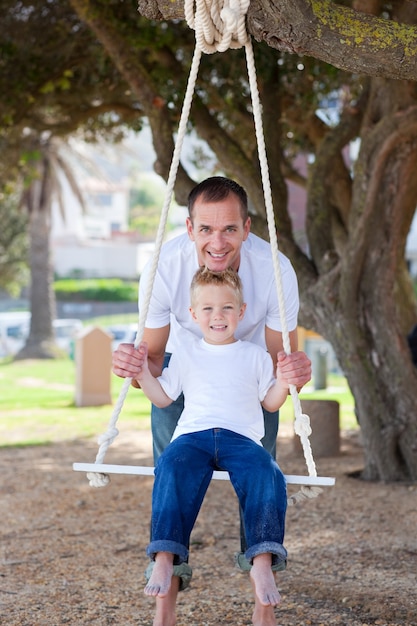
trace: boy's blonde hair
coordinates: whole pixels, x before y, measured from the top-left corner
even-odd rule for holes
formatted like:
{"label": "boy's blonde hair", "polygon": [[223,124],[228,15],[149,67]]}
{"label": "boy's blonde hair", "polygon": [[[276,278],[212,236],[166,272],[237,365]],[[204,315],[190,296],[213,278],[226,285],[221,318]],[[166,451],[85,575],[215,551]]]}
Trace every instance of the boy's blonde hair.
{"label": "boy's blonde hair", "polygon": [[197,297],[198,288],[204,286],[213,285],[230,287],[235,293],[240,307],[244,304],[243,294],[243,286],[240,278],[236,271],[230,268],[222,271],[216,272],[212,271],[206,267],[200,267],[194,275],[190,288],[190,292],[191,304],[194,305]]}

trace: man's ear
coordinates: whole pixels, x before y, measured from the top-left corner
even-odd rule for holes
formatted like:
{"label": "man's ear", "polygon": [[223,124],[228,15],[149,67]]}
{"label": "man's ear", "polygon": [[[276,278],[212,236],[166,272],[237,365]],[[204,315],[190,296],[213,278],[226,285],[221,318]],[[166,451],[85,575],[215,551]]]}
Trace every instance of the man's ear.
{"label": "man's ear", "polygon": [[248,237],[250,232],[251,226],[251,217],[250,219],[249,215],[244,224],[244,234],[243,241],[245,241]]}
{"label": "man's ear", "polygon": [[187,233],[190,239],[190,240],[195,241],[193,227],[192,221],[190,217],[187,217],[186,220],[186,225]]}

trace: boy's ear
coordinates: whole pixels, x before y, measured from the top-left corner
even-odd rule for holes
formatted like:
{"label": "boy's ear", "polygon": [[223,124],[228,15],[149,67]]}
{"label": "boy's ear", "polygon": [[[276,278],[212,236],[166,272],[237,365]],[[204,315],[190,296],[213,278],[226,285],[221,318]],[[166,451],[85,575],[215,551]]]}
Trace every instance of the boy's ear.
{"label": "boy's ear", "polygon": [[241,307],[239,316],[239,320],[242,320],[244,316],[244,315],[247,305],[246,303],[243,303]]}
{"label": "boy's ear", "polygon": [[197,320],[195,312],[191,306],[189,308],[190,315],[191,313],[192,318],[196,323],[197,321]]}

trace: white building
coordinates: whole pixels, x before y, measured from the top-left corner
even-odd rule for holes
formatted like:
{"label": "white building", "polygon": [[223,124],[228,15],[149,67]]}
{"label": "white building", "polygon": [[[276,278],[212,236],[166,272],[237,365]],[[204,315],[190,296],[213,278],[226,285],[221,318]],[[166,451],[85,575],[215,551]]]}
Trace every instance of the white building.
{"label": "white building", "polygon": [[140,275],[146,263],[152,255],[154,248],[154,242],[137,243],[127,240],[102,240],[86,239],[81,241],[60,239],[53,242],[54,269],[57,276],[62,277],[75,276],[81,278],[85,277],[98,278],[110,278],[115,277],[130,280],[136,280]]}
{"label": "white building", "polygon": [[[91,147],[81,144],[76,146],[76,151],[82,153],[78,162],[74,160],[72,151],[69,155],[85,205],[85,212],[65,179],[62,180],[62,196],[65,213],[64,217],[57,202],[53,207],[51,238],[54,272],[59,277],[117,277],[132,280],[136,280],[153,252],[154,244],[141,237],[140,233],[129,232],[129,212],[130,182],[127,174],[130,164],[124,157],[123,149],[112,148],[110,156]],[[83,157],[89,166],[90,173],[94,162],[94,176],[86,173],[86,168],[82,167]],[[146,144],[144,152],[149,155],[150,146]],[[154,186],[162,185],[159,176]],[[143,174],[147,176],[157,175],[150,173]]]}
{"label": "white building", "polygon": [[150,244],[141,244],[128,234],[128,222],[130,185],[127,178],[114,182],[96,178],[87,178],[78,182],[84,197],[86,208],[85,213],[66,183],[63,183],[65,213],[65,220],[58,211],[58,207],[54,207],[52,234],[51,239],[55,274],[59,277],[77,276],[82,277],[119,277],[129,279],[137,279],[149,255]]}

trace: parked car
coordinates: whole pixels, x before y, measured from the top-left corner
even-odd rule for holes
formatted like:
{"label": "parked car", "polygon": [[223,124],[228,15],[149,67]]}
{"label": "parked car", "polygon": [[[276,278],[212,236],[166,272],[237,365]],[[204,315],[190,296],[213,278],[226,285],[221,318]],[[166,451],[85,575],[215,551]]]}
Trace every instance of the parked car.
{"label": "parked car", "polygon": [[3,357],[16,354],[24,345],[29,332],[31,312],[23,311],[18,312],[14,312],[0,313],[0,357]]}
{"label": "parked car", "polygon": [[[11,356],[17,353],[25,345],[30,329],[31,312],[11,312],[9,313],[0,313],[0,357]],[[77,335],[82,330],[83,326],[81,319],[56,319],[52,322],[57,345],[69,354],[72,354],[74,341]]]}

